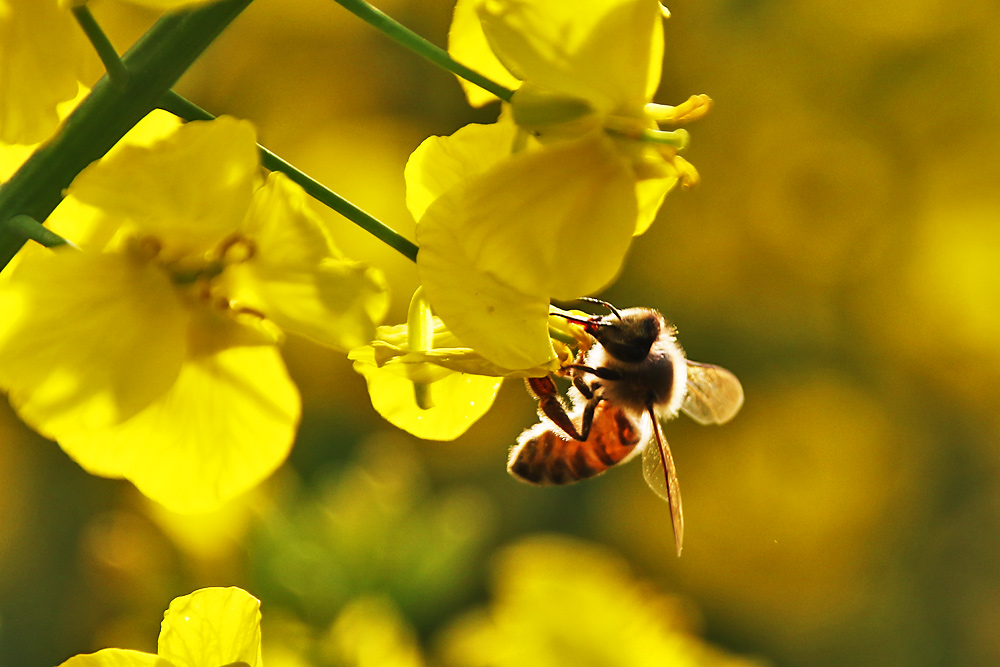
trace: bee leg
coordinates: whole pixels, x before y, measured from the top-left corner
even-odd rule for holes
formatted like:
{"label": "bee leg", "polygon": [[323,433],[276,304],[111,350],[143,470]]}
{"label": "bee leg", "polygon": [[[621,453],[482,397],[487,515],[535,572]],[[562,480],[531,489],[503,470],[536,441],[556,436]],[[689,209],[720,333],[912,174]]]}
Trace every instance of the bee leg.
{"label": "bee leg", "polygon": [[599,367],[595,368],[581,364],[574,364],[563,367],[578,370],[591,374],[601,379],[613,381],[623,380],[622,374],[618,371],[604,367]]}
{"label": "bee leg", "polygon": [[[538,378],[527,378],[526,382],[531,392],[539,401],[539,411],[569,436],[576,440],[582,441],[586,440],[586,435],[579,432],[568,414],[564,405],[560,399],[556,385],[550,376]],[[589,422],[586,429],[589,433]],[[585,421],[589,421],[584,414]],[[593,415],[591,410],[591,421]]]}
{"label": "bee leg", "polygon": [[587,440],[591,427],[597,406],[603,399],[600,395],[592,394],[585,405],[581,420],[580,437],[581,442]]}
{"label": "bee leg", "polygon": [[597,404],[604,398],[596,392],[601,386],[600,382],[594,381],[589,383],[580,375],[573,372],[572,377],[573,385],[587,401],[585,405],[581,416],[580,435],[580,440],[583,441],[587,440],[596,410]]}
{"label": "bee leg", "polygon": [[599,382],[588,383],[579,375],[573,374],[573,382],[574,386],[584,398],[589,399],[593,398],[596,389],[601,386]]}

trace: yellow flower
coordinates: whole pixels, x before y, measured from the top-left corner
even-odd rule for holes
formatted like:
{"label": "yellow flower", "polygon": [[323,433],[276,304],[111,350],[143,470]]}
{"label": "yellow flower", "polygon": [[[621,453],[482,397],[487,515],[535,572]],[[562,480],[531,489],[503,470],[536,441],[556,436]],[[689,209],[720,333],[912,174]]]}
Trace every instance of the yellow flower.
{"label": "yellow flower", "polygon": [[373,406],[385,419],[396,426],[424,439],[450,440],[459,436],[486,412],[492,404],[501,383],[501,373],[466,374],[470,364],[483,360],[471,350],[462,347],[455,337],[443,327],[439,319],[433,317],[420,287],[411,299],[407,324],[393,327],[380,327],[372,344],[350,351],[349,356],[354,362],[355,371],[365,378]]}
{"label": "yellow flower", "polygon": [[[638,207],[635,234],[643,233],[651,223],[666,193],[678,183],[689,184],[698,180],[695,169],[675,153],[688,142],[686,131],[659,132],[658,123],[675,125],[695,120],[708,111],[711,101],[706,95],[695,95],[677,107],[651,103],[661,77],[663,50],[662,16],[667,12],[656,0],[588,0],[568,4],[546,0],[459,0],[450,34],[449,52],[457,59],[500,78],[502,83],[519,82],[510,104],[516,124],[545,142],[576,138],[599,129],[614,139],[615,148],[628,158],[635,172]],[[476,86],[463,82],[471,103],[478,106],[488,100]],[[479,18],[479,25],[469,17],[474,14]]]}
{"label": "yellow flower", "polygon": [[469,125],[449,137],[431,137],[412,154],[406,172],[408,205],[417,221],[420,277],[434,310],[463,343],[504,368],[524,369],[550,362],[555,357],[548,340],[546,321],[550,299],[571,299],[600,290],[616,276],[632,237],[649,227],[666,193],[679,182],[693,182],[697,173],[675,153],[686,141],[686,131],[658,131],[656,123],[689,121],[707,110],[708,99],[701,95],[676,108],[649,103],[659,81],[663,44],[660,5],[654,0],[593,0],[579,4],[536,0],[460,0],[451,32],[451,52],[456,58],[494,75],[500,62],[513,79],[523,81],[497,125]]}
{"label": "yellow flower", "polygon": [[78,95],[78,82],[90,83],[89,78],[96,78],[96,56],[70,12],[60,8],[58,0],[0,0],[0,121],[0,142],[10,144],[32,144],[44,140],[54,131],[59,121],[57,105]]}
{"label": "yellow flower", "polygon": [[106,157],[80,174],[69,189],[69,196],[49,220],[53,229],[77,245],[52,251],[31,247],[0,287],[0,303],[6,316],[0,324],[0,385],[21,417],[42,434],[57,441],[82,467],[95,474],[129,479],[145,494],[179,513],[210,510],[261,481],[283,461],[291,445],[300,411],[299,398],[276,348],[283,327],[345,351],[370,339],[387,306],[382,275],[341,257],[309,209],[303,191],[277,173],[261,184],[254,131],[248,123],[226,118],[167,129],[162,115],[153,115]]}
{"label": "yellow flower", "polygon": [[[491,362],[474,350],[465,346],[437,317],[432,317],[419,289],[411,303],[409,322],[404,325],[378,327],[374,342],[349,352],[356,371],[365,377],[373,406],[390,423],[418,437],[436,440],[451,440],[462,434],[491,407],[503,378],[541,376],[558,369],[557,362],[520,370],[504,368]],[[567,362],[572,355],[566,346],[556,340],[559,358]],[[549,326],[566,331],[569,325],[563,318],[553,318]]]}
{"label": "yellow flower", "polygon": [[491,407],[503,378],[452,370],[446,364],[460,367],[464,364],[485,366],[489,363],[469,349],[464,347],[442,327],[439,319],[434,319],[434,348],[430,350],[411,350],[408,346],[408,324],[378,328],[375,339],[371,344],[351,351],[348,357],[354,361],[354,370],[365,377],[373,406],[379,414],[395,426],[423,439],[450,440],[462,434]]}
{"label": "yellow flower", "polygon": [[436,314],[461,341],[495,364],[508,369],[523,369],[547,364],[556,357],[549,341],[547,323],[550,298],[570,299],[598,290],[615,276],[632,236],[636,206],[630,167],[610,146],[610,140],[598,133],[536,151],[508,152],[517,132],[514,124],[504,120],[491,126],[469,125],[447,138],[433,137],[422,144],[409,159],[406,169],[407,203],[418,223],[417,237],[420,247],[417,262],[424,290]]}
{"label": "yellow flower", "polygon": [[361,667],[422,667],[426,664],[421,654],[419,639],[390,597],[380,595],[367,595],[353,600],[343,607],[330,628],[324,643],[323,656],[331,658],[331,664]]}
{"label": "yellow flower", "polygon": [[263,657],[268,667],[425,667],[420,641],[416,632],[391,597],[383,593],[370,593],[348,600],[339,608],[333,621],[326,628],[317,628],[289,614],[282,615],[269,610],[267,622],[268,641],[263,650]]}
{"label": "yellow flower", "polygon": [[555,667],[585,665],[636,667],[668,665],[679,667],[752,667],[756,663],[722,654],[690,634],[680,605],[630,574],[627,562],[602,548],[562,537],[540,536],[526,539],[502,552],[494,576],[494,600],[489,608],[467,614],[447,630],[440,643],[445,667]]}
{"label": "yellow flower", "polygon": [[258,667],[262,664],[259,601],[241,588],[205,588],[173,600],[164,615],[158,642],[156,654],[124,649],[104,649],[95,653],[75,656],[64,662],[60,667],[220,667],[224,665],[242,665],[246,667]]}

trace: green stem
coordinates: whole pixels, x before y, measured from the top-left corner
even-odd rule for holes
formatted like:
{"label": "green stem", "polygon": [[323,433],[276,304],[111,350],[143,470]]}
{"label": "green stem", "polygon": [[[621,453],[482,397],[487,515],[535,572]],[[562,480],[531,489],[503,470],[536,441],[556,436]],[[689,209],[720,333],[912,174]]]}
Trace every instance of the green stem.
{"label": "green stem", "polygon": [[[301,186],[312,197],[356,224],[412,261],[416,261],[418,247],[412,242],[371,215],[326,187],[269,150],[258,144],[262,165],[267,169],[284,173],[294,182]],[[215,118],[212,114],[172,90],[167,92],[161,100],[158,106],[187,120],[211,120]]]}
{"label": "green stem", "polygon": [[[174,12],[163,17],[132,46],[122,59],[128,74],[128,81],[112,83],[110,75],[103,77],[63,124],[61,130],[39,148],[0,189],[0,221],[22,214],[44,221],[60,202],[64,191],[79,172],[92,162],[102,157],[130,129],[149,112],[216,37],[250,4],[252,0],[220,0],[192,10]],[[0,246],[0,268],[4,268],[23,243],[7,238]]]}
{"label": "green stem", "polygon": [[72,11],[75,18],[92,44],[105,67],[111,82],[120,86],[124,86],[130,76],[118,53],[89,10],[85,5],[73,7]]}
{"label": "green stem", "polygon": [[411,260],[416,262],[418,246],[387,226],[377,219],[303,173],[264,147],[260,147],[263,166],[272,171],[280,171],[297,183],[312,197],[350,220]]}
{"label": "green stem", "polygon": [[493,94],[506,102],[510,102],[513,91],[487,78],[452,59],[447,52],[418,35],[363,0],[334,0],[340,5],[402,45],[436,65],[459,76]]}
{"label": "green stem", "polygon": [[30,216],[21,214],[5,220],[0,223],[0,254],[8,252],[8,248],[13,249],[12,256],[27,240],[33,240],[46,247],[54,247],[68,244],[67,240],[47,228]]}

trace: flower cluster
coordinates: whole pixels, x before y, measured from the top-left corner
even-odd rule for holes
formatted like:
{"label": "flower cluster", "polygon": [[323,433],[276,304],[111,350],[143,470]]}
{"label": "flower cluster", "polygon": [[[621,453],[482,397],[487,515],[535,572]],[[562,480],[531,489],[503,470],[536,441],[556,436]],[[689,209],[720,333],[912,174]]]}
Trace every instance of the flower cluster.
{"label": "flower cluster", "polygon": [[152,654],[133,650],[109,648],[91,654],[77,655],[64,662],[60,667],[216,667],[224,665],[241,665],[247,667],[260,667],[261,661],[260,602],[241,588],[226,588],[205,588],[173,600],[164,615],[157,644],[157,654]]}
{"label": "flower cluster", "polygon": [[[0,142],[7,144],[32,144],[42,141],[52,134],[59,122],[58,106],[75,98],[81,87],[93,84],[100,77],[99,61],[69,10],[72,6],[85,4],[85,0],[0,0],[0,63],[4,63],[0,75]],[[127,0],[134,4],[162,10],[169,10],[206,3],[213,0]]]}
{"label": "flower cluster", "polygon": [[441,641],[443,664],[453,667],[469,667],[487,664],[499,667],[541,667],[595,664],[608,666],[669,665],[680,667],[764,667],[762,662],[723,653],[701,640],[692,632],[681,602],[662,593],[647,581],[637,578],[623,559],[604,547],[555,535],[542,535],[526,537],[502,550],[495,560],[492,581],[493,596],[489,607],[469,612],[452,624]]}
{"label": "flower cluster", "polygon": [[[616,276],[633,237],[648,228],[668,191],[698,176],[678,154],[688,139],[684,129],[660,130],[695,119],[708,109],[709,99],[699,95],[674,108],[651,103],[661,74],[664,10],[656,0],[589,0],[581,4],[538,0],[458,0],[449,39],[453,57],[515,88],[495,124],[465,126],[450,136],[429,138],[414,151],[406,165],[407,205],[417,222],[417,266],[422,284],[405,325],[375,329],[387,308],[384,281],[378,272],[342,257],[308,206],[304,193],[281,174],[262,175],[251,125],[228,118],[180,125],[171,115],[153,113],[103,158],[79,174],[46,225],[71,243],[59,249],[23,251],[0,281],[0,385],[21,417],[40,433],[55,440],[90,473],[130,479],[147,496],[183,513],[210,509],[256,484],[278,466],[290,448],[300,412],[299,397],[276,348],[286,330],[347,352],[366,380],[375,408],[391,422],[423,438],[454,439],[488,410],[504,377],[544,376],[571,358],[572,325],[549,314],[551,299],[567,300],[598,291]],[[68,9],[84,3],[68,0],[0,0],[0,28],[8,34],[50,34],[59,47],[46,62],[30,57],[38,47],[0,39],[0,54],[24,80],[0,76],[0,142],[27,144],[45,137],[57,119],[56,105],[73,97],[88,78],[75,49],[84,45]],[[134,0],[159,10],[201,4],[198,0]],[[470,104],[485,104],[489,96],[467,87]],[[53,66],[53,72],[34,71],[28,65]]]}
{"label": "flower cluster", "polygon": [[4,275],[0,296],[4,318],[0,326],[0,383],[20,416],[37,431],[55,440],[90,473],[129,479],[147,495],[179,512],[207,510],[255,485],[283,461],[293,441],[300,410],[299,398],[276,348],[285,329],[345,351],[370,340],[387,304],[382,274],[341,256],[309,207],[305,193],[281,174],[261,175],[254,130],[249,123],[226,118],[182,125],[161,111],[146,118],[112,152],[80,174],[48,225],[73,243],[54,250],[32,247]]}
{"label": "flower cluster", "polygon": [[[488,363],[468,372],[491,376],[540,376],[556,368],[565,352],[551,338],[550,300],[572,300],[600,290],[618,274],[633,236],[647,230],[667,193],[678,184],[687,185],[698,179],[694,168],[676,153],[688,142],[685,130],[660,131],[658,123],[681,124],[705,114],[711,101],[701,94],[674,108],[650,102],[659,84],[663,51],[662,6],[655,0],[594,0],[580,4],[538,0],[458,0],[450,34],[450,53],[458,60],[516,89],[494,125],[467,125],[450,136],[427,138],[410,157],[405,172],[408,208],[417,221],[418,268],[425,297],[439,321],[435,330],[453,336],[447,357],[459,346]],[[387,407],[372,384],[373,368],[384,368],[376,353],[406,336],[403,329],[382,332],[374,347],[356,355],[358,369],[367,376],[376,408],[392,422],[423,437],[455,437],[451,426],[429,435],[431,418],[416,428],[417,416],[431,417],[407,398]],[[406,375],[418,386],[429,381],[402,364],[396,367],[398,395],[411,395],[400,376]],[[470,103],[479,106],[493,96],[465,83]],[[460,397],[452,395],[451,408],[463,411],[466,425],[475,419]],[[401,418],[403,400],[412,417]]]}

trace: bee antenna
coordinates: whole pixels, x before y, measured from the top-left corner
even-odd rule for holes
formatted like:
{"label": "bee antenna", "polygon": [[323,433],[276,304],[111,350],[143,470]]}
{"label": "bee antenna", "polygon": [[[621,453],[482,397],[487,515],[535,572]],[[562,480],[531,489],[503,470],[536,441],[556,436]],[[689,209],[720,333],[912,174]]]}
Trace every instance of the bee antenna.
{"label": "bee antenna", "polygon": [[621,319],[621,314],[619,310],[614,306],[608,302],[596,298],[588,297],[581,297],[579,300],[598,304],[603,306],[606,308],[619,319]]}

